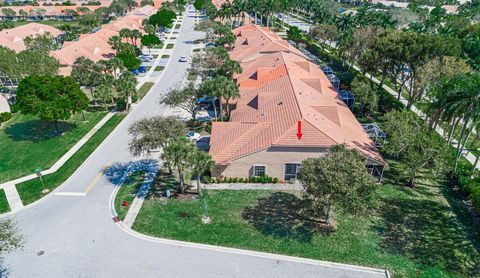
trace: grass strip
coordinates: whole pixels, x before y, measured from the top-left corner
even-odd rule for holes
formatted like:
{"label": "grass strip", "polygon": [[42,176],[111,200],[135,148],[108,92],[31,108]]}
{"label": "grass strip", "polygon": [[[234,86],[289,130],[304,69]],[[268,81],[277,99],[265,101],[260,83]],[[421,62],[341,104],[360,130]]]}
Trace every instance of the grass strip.
{"label": "grass strip", "polygon": [[[123,184],[118,191],[115,197],[115,209],[120,220],[124,220],[125,217],[134,199],[136,194],[144,180],[145,176],[145,171],[139,171],[129,175]],[[123,201],[127,201],[128,206],[123,206]]]}
{"label": "grass strip", "polygon": [[138,94],[139,100],[140,100],[146,95],[153,86],[155,84],[152,82],[147,82],[142,85],[142,87],[138,90]]}
{"label": "grass strip", "polygon": [[10,121],[0,127],[0,183],[31,174],[37,168],[48,169],[95,126],[106,114],[105,112],[85,112],[85,122],[80,112],[75,114],[68,120],[59,122],[61,136],[56,133],[54,124],[50,121],[45,121],[31,115],[26,115],[19,113],[15,113]]}
{"label": "grass strip", "polygon": [[11,210],[10,209],[10,208],[6,198],[5,191],[2,189],[0,189],[0,215],[1,213],[5,213]]}
{"label": "grass strip", "polygon": [[[55,189],[70,177],[75,171],[105,139],[121,121],[126,116],[123,114],[116,114],[99,130],[91,137],[89,141],[78,150],[57,172],[44,176],[43,177],[45,187],[51,191]],[[17,185],[17,190],[24,205],[30,204],[46,195],[42,193],[43,186],[38,179],[34,179],[18,184]]]}

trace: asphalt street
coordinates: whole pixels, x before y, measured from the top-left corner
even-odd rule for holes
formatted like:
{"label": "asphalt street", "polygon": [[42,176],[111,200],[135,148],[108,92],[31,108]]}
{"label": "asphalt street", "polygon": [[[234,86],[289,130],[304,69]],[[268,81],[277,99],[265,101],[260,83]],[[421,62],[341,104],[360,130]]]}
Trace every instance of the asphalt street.
{"label": "asphalt street", "polygon": [[[165,113],[166,107],[161,106],[157,99],[171,87],[185,81],[188,63],[178,63],[180,56],[185,55],[191,58],[192,41],[204,37],[201,33],[193,31],[193,14],[187,11],[171,60],[160,79],[153,88],[125,119],[75,173],[61,187],[59,191],[24,209],[13,215],[26,240],[23,250],[8,254],[5,258],[4,266],[12,277],[201,277],[386,277],[381,271],[319,262],[279,256],[176,242],[143,238],[133,232],[127,232],[112,220],[110,205],[110,199],[116,187],[120,185],[129,167],[142,167],[149,164],[133,158],[128,150],[128,128],[134,121],[146,117]],[[102,175],[102,169],[107,169]]]}

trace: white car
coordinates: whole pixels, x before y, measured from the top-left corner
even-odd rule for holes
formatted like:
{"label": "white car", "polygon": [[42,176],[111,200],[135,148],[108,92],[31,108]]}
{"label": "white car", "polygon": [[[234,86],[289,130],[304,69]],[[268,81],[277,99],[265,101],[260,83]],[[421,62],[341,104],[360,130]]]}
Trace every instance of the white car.
{"label": "white car", "polygon": [[181,56],[181,59],[180,57],[179,62],[187,62],[187,56]]}
{"label": "white car", "polygon": [[198,133],[196,133],[192,131],[188,131],[186,135],[189,140],[195,143],[200,139],[201,135]]}

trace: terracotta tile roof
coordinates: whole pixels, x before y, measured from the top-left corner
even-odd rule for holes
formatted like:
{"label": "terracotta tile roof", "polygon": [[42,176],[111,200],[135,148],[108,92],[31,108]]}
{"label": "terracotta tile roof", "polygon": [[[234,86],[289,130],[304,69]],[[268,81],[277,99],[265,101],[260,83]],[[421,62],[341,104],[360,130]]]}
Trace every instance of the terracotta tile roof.
{"label": "terracotta tile roof", "polygon": [[[258,51],[248,51],[255,59],[248,56],[242,56],[239,61],[244,69],[242,73],[235,77],[239,85],[241,95],[236,101],[236,108],[231,113],[230,122],[214,122],[212,126],[212,133],[210,145],[210,152],[213,158],[217,163],[224,164],[243,156],[266,149],[273,146],[304,147],[330,147],[334,145],[343,143],[358,150],[377,163],[385,163],[375,146],[349,109],[342,101],[325,75],[318,66],[310,62],[303,56],[291,50],[280,50],[276,52],[259,54],[264,48],[250,39],[249,44]],[[245,30],[252,34],[252,28],[266,32],[263,28],[251,25],[246,25],[235,32],[244,34],[236,40],[244,40]],[[303,136],[299,141],[297,135],[298,120],[301,124]],[[263,40],[262,35],[256,35],[256,40]],[[275,37],[269,33],[268,37]]]}
{"label": "terracotta tile roof", "polygon": [[[67,10],[75,10],[79,7],[83,7],[87,8],[91,11],[94,11],[99,8],[103,7],[107,7],[111,4],[108,2],[101,2],[101,5],[87,6],[81,6],[80,2],[75,5],[71,6],[8,6],[0,8],[0,14],[4,15],[2,9],[7,8],[11,9],[15,12],[17,16],[20,16],[19,12],[21,10],[25,11],[28,15],[35,15],[37,10],[42,10],[42,14],[45,16],[59,16],[63,14]],[[81,14],[83,13],[78,13]]]}
{"label": "terracotta tile roof", "polygon": [[103,60],[109,59],[115,55],[115,52],[108,43],[109,38],[119,34],[120,29],[136,29],[143,32],[142,21],[150,15],[156,12],[156,9],[152,6],[144,6],[144,7],[133,10],[126,15],[108,24],[103,25],[101,30],[91,34],[82,34],[79,40],[77,41],[64,44],[62,49],[50,52],[52,56],[58,59],[63,66],[72,66],[76,59],[80,57],[85,57],[95,62]]}
{"label": "terracotta tile roof", "polygon": [[42,24],[36,23],[30,23],[10,29],[6,29],[0,32],[0,45],[11,49],[17,52],[22,51],[26,49],[24,42],[24,39],[29,36],[35,36],[44,34],[48,32],[54,37],[58,37],[63,32],[54,27]]}

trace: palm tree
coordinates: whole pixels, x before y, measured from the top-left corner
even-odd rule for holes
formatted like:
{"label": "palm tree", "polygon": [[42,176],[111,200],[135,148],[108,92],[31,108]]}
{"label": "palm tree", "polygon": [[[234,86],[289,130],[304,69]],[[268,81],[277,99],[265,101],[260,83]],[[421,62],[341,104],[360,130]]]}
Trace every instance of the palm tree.
{"label": "palm tree", "polygon": [[136,93],[136,77],[131,72],[127,71],[122,73],[115,83],[115,87],[117,91],[118,92],[122,93],[125,98],[126,106],[126,110],[128,113],[132,99],[132,95],[133,97]]}
{"label": "palm tree", "polygon": [[112,87],[106,84],[102,84],[98,86],[95,91],[98,99],[103,103],[106,111],[108,111],[108,102],[113,103],[113,100]]}
{"label": "palm tree", "polygon": [[[214,78],[206,81],[202,83],[200,90],[209,96],[215,98],[219,99],[220,103],[220,118],[223,119],[223,106],[221,100],[224,99],[227,106],[227,115],[230,116],[229,100],[240,96],[239,90],[237,84],[232,80],[224,76],[218,76]],[[214,103],[215,115],[216,120],[217,118],[217,113],[216,108]]]}
{"label": "palm tree", "polygon": [[191,160],[190,158],[192,153],[196,151],[196,146],[191,142],[184,136],[180,136],[180,137],[172,141],[164,148],[161,156],[165,163],[169,167],[177,169],[180,186],[179,186],[181,194],[185,194],[184,171],[189,167]]}
{"label": "palm tree", "polygon": [[139,30],[135,29],[131,31],[131,37],[133,45],[136,46],[138,45],[138,40],[141,38],[142,34]]}
{"label": "palm tree", "polygon": [[207,153],[198,149],[196,149],[192,154],[190,157],[190,163],[192,170],[193,174],[196,175],[197,187],[197,191],[200,196],[202,195],[201,187],[200,183],[201,175],[206,171],[208,171],[212,169],[215,164],[215,162],[213,161],[211,156]]}
{"label": "palm tree", "polygon": [[461,118],[463,121],[460,137],[458,139],[455,162],[454,163],[454,171],[456,171],[461,153],[468,139],[467,130],[472,123],[477,123],[480,119],[480,95],[478,91],[480,87],[480,73],[476,72],[470,72],[472,73],[463,74],[455,77],[451,80],[455,86],[453,87],[453,91],[446,103],[450,103],[444,112],[452,118],[454,117]]}
{"label": "palm tree", "polygon": [[122,44],[120,36],[116,35],[109,38],[108,42],[112,49],[119,53],[121,46],[121,44]]}
{"label": "palm tree", "polygon": [[243,70],[239,62],[231,59],[227,57],[227,60],[217,68],[217,75],[219,75],[227,77],[231,79],[231,77],[232,79],[234,74],[238,74],[242,73]]}

